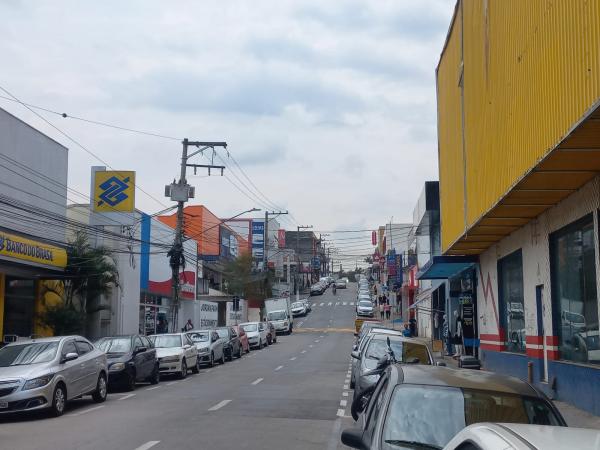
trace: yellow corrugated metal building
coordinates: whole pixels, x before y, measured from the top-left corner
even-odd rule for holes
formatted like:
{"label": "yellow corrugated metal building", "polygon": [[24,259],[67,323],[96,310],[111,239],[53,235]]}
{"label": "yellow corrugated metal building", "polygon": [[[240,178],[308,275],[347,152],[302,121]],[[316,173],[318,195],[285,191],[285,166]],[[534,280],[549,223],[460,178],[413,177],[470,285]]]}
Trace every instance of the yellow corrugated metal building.
{"label": "yellow corrugated metal building", "polygon": [[600,172],[600,112],[596,111],[600,98],[600,0],[458,0],[437,71],[439,155],[442,250],[448,254],[478,254],[571,194]]}

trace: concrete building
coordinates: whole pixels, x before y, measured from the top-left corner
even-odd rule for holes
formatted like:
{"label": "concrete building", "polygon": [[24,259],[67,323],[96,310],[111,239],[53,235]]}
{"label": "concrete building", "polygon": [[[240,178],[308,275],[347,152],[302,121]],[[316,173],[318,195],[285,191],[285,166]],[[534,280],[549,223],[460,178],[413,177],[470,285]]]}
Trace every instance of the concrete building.
{"label": "concrete building", "polygon": [[588,37],[600,33],[600,16],[595,2],[564,1],[555,3],[510,1],[503,2],[458,1],[437,71],[442,256],[423,272],[425,277],[450,277],[450,289],[460,292],[463,326],[473,320],[471,350],[479,354],[486,369],[526,378],[528,363],[533,365],[533,383],[549,395],[600,415],[599,285],[600,280],[599,237],[600,179],[600,40]]}
{"label": "concrete building", "polygon": [[66,265],[65,236],[67,190],[68,152],[65,147],[4,110],[0,109],[0,334],[4,342],[34,335],[45,335],[50,333],[36,318],[45,308],[60,301],[60,294],[54,292],[52,279],[60,277]]}

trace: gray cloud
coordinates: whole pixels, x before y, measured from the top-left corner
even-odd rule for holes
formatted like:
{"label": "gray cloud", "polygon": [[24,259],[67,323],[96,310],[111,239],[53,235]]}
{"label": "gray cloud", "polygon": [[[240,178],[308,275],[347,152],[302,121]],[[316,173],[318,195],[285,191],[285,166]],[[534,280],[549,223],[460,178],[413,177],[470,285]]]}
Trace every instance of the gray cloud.
{"label": "gray cloud", "polygon": [[286,160],[287,156],[287,150],[283,148],[275,146],[266,146],[258,149],[254,148],[247,150],[242,153],[238,153],[236,157],[237,162],[243,167],[252,166],[263,166],[276,164]]}

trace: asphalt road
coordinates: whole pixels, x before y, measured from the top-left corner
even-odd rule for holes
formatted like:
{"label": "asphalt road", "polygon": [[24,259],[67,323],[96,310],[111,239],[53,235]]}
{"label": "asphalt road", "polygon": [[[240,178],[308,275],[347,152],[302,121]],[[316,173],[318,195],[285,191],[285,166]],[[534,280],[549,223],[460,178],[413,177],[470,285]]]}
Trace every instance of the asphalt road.
{"label": "asphalt road", "polygon": [[97,405],[89,397],[72,402],[66,414],[58,419],[37,415],[0,417],[0,450],[39,450],[55,449],[68,450],[117,449],[122,450],[199,449],[325,449],[330,450],[342,448],[339,439],[341,428],[352,423],[347,417],[350,405],[347,384],[350,350],[353,340],[354,303],[356,298],[356,284],[351,284],[347,290],[338,290],[334,297],[330,289],[322,296],[312,297],[313,310],[307,317],[295,319],[295,332],[290,336],[279,336],[278,343],[260,351],[253,351],[239,360],[204,370],[183,380],[163,379],[158,386],[141,385],[132,393],[111,393],[105,403]]}

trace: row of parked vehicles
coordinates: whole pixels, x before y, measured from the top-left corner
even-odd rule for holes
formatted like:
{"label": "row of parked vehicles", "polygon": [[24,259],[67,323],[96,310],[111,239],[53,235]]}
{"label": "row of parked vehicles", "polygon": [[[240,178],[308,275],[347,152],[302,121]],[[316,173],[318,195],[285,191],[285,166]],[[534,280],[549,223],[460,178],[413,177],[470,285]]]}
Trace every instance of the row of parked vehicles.
{"label": "row of parked vehicles", "polygon": [[134,390],[138,382],[157,384],[163,375],[173,375],[184,379],[189,372],[197,374],[203,366],[211,366],[242,357],[253,348],[260,349],[278,341],[276,331],[271,321],[243,323],[239,325],[148,336],[134,335],[104,337],[94,343],[80,336],[51,337],[14,342],[0,349],[0,414],[48,409],[52,415],[59,416],[64,413],[68,401],[90,394],[95,402],[104,402],[110,388]]}
{"label": "row of parked vehicles", "polygon": [[345,277],[336,279],[330,276],[326,276],[328,277],[323,277],[316,283],[311,286],[310,291],[310,296],[321,295],[326,291],[328,287],[333,286],[337,289],[346,289],[349,282],[349,279]]}
{"label": "row of parked vehicles", "polygon": [[343,430],[341,437],[342,442],[351,448],[366,449],[431,449],[460,450],[533,449],[596,448],[600,438],[600,431],[568,428],[558,409],[543,393],[529,383],[515,378],[478,370],[448,368],[443,361],[436,362],[426,344],[419,340],[402,336],[399,331],[387,328],[379,321],[367,321],[362,324],[352,351],[352,366],[350,387],[354,389],[351,413],[359,427]]}
{"label": "row of parked vehicles", "polygon": [[358,281],[358,285],[356,307],[356,315],[360,317],[374,317],[375,311],[375,306],[372,300],[371,291],[372,288],[367,280],[365,276],[360,276]]}

